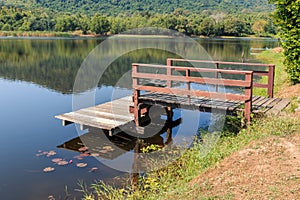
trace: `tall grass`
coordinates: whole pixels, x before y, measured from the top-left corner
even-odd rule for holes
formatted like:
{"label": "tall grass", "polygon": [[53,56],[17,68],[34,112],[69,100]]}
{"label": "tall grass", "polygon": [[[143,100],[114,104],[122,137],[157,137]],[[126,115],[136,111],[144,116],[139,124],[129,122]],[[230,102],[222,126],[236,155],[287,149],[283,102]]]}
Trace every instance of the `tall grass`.
{"label": "tall grass", "polygon": [[[288,83],[288,76],[286,72],[285,71],[285,67],[283,63],[284,59],[282,53],[275,53],[271,51],[273,50],[267,50],[257,55],[256,58],[264,63],[271,64],[275,64],[275,71],[274,90],[275,95],[279,90],[283,89],[284,85]],[[254,88],[253,92],[255,96],[256,95],[261,96],[266,96],[267,92],[266,93],[266,89],[258,88]],[[267,77],[263,76],[260,82],[262,83],[266,83],[267,81]]]}

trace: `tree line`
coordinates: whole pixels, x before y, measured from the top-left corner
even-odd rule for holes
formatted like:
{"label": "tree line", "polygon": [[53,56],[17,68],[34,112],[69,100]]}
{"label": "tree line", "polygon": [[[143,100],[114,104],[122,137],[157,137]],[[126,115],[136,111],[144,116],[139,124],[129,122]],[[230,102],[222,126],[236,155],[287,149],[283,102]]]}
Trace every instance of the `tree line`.
{"label": "tree line", "polygon": [[116,16],[109,16],[97,13],[91,16],[82,14],[60,13],[53,12],[37,9],[32,11],[24,10],[20,8],[2,6],[0,10],[0,30],[5,31],[43,31],[72,32],[77,31],[86,34],[90,33],[104,35],[117,34],[131,29],[147,27],[157,27],[171,29],[188,35],[205,36],[243,36],[248,35],[267,36],[276,34],[276,28],[273,23],[269,13],[259,13],[245,14],[241,13],[237,14],[230,14],[222,12],[212,11],[205,11],[200,14],[196,14],[180,9],[168,14],[153,14],[146,12],[131,14],[120,14]]}
{"label": "tree line", "polygon": [[270,12],[274,10],[274,6],[268,4],[268,0],[196,0],[198,1],[192,0],[25,0],[7,0],[0,2],[0,5],[16,6],[30,10],[41,8],[59,12],[82,13],[89,15],[93,15],[99,12],[112,16],[116,16],[121,13],[151,12],[153,14],[158,13],[165,14],[174,12],[176,8],[181,8],[198,14],[206,10],[217,11],[221,11],[230,13],[251,12]]}

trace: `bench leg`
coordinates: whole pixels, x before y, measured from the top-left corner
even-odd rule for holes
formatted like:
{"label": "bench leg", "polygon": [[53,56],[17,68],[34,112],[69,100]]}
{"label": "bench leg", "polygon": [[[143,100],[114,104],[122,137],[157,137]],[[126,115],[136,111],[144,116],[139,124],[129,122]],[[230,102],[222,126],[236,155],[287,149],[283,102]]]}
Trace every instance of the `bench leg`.
{"label": "bench leg", "polygon": [[138,127],[140,124],[141,111],[139,107],[139,100],[138,100],[140,95],[140,91],[139,90],[135,90],[134,93],[133,97],[134,107],[133,105],[134,109],[134,118],[136,126]]}
{"label": "bench leg", "polygon": [[252,104],[252,101],[246,101],[245,104],[245,108],[244,112],[245,118],[247,125],[250,125],[251,119]]}

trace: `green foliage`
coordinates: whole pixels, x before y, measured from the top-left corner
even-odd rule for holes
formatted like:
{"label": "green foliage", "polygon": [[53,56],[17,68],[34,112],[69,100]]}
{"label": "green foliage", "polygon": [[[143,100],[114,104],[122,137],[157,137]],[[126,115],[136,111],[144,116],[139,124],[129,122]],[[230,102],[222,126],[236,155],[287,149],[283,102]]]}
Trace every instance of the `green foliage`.
{"label": "green foliage", "polygon": [[26,8],[30,10],[41,7],[45,9],[62,12],[79,13],[84,13],[87,15],[93,15],[97,13],[105,14],[113,16],[116,16],[121,13],[127,13],[132,14],[138,12],[143,13],[147,12],[154,13],[162,13],[162,14],[174,12],[177,8],[181,8],[183,10],[187,10],[194,13],[200,13],[207,10],[216,11],[223,11],[232,13],[241,12],[251,12],[254,10],[258,12],[268,12],[272,10],[273,6],[268,5],[268,0],[217,0],[200,0],[196,1],[192,0],[132,0],[72,0],[65,1],[59,0],[36,0],[32,1],[18,0],[6,0],[0,4],[11,5],[16,5],[19,7]]}
{"label": "green foliage", "polygon": [[300,0],[290,1],[292,0],[271,0],[276,6],[276,10],[274,14],[274,19],[275,17],[276,22],[279,26],[282,39],[282,45],[285,51],[284,52],[286,69],[289,75],[290,79],[293,84],[300,83]]}
{"label": "green foliage", "polygon": [[72,32],[76,31],[84,34],[93,33],[104,35],[120,33],[130,29],[148,27],[157,27],[170,29],[189,35],[218,36],[224,35],[233,36],[240,36],[252,34],[258,30],[251,30],[256,20],[262,20],[266,23],[262,33],[260,30],[260,35],[268,35],[274,33],[274,26],[266,13],[260,13],[258,16],[257,13],[237,14],[228,14],[224,12],[203,12],[200,14],[191,13],[178,8],[174,12],[167,14],[155,14],[148,12],[138,12],[134,14],[120,14],[117,16],[106,16],[101,14],[89,15],[80,14],[60,13],[58,14],[54,12],[39,9],[35,9],[31,11],[24,10],[13,7],[2,7],[0,10],[0,29],[3,31],[45,31],[68,32]]}
{"label": "green foliage", "polygon": [[96,33],[97,34],[105,34],[109,31],[110,27],[110,24],[107,18],[107,17],[96,14],[96,15],[92,17],[90,25],[90,29],[91,31]]}

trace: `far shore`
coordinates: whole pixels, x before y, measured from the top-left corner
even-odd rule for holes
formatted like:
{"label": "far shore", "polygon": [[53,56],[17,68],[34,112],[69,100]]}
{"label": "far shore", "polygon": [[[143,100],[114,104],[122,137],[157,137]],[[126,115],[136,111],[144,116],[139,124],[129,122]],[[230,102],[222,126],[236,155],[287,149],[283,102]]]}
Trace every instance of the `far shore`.
{"label": "far shore", "polygon": [[[111,34],[105,35],[89,33],[87,34],[81,34],[83,33],[77,31],[73,32],[54,32],[32,31],[26,32],[12,31],[0,31],[0,37],[3,38],[100,38],[114,36],[120,37],[137,38],[135,37],[151,38],[155,37],[156,38],[172,38],[177,36],[162,35],[158,35],[128,34],[117,34],[115,35]],[[212,39],[233,39],[237,38],[258,39],[278,39],[275,37],[260,37],[252,35],[246,36],[217,36],[213,37],[201,36],[192,35],[191,38],[199,39],[203,38]]]}

